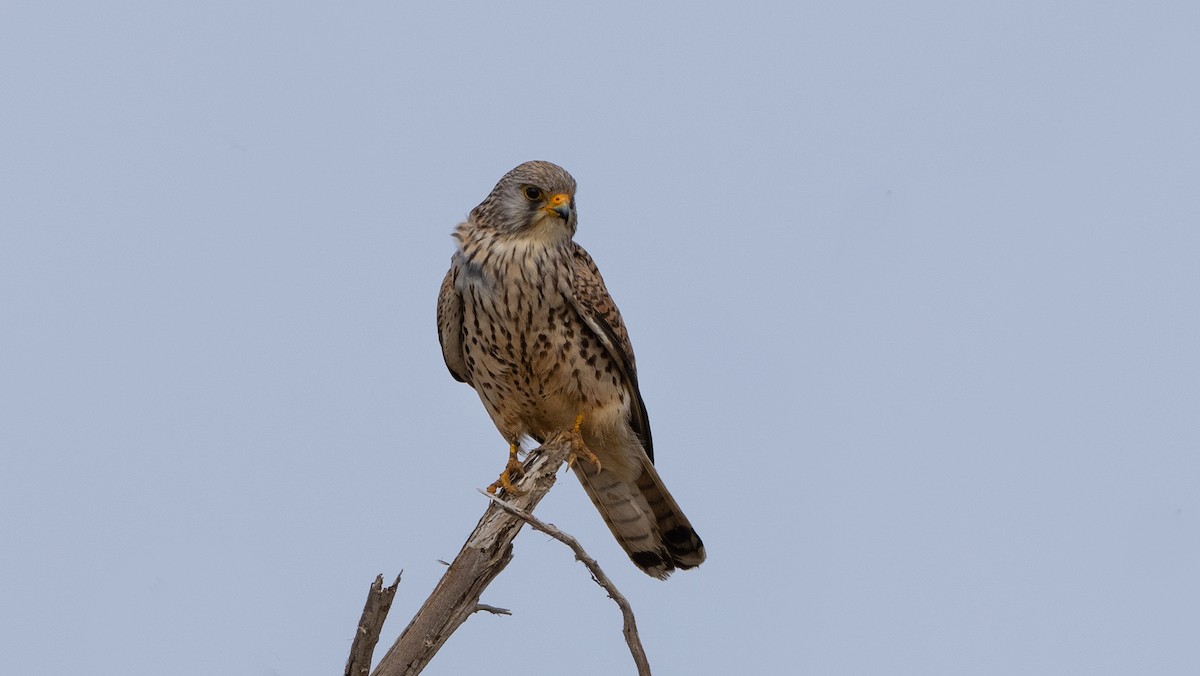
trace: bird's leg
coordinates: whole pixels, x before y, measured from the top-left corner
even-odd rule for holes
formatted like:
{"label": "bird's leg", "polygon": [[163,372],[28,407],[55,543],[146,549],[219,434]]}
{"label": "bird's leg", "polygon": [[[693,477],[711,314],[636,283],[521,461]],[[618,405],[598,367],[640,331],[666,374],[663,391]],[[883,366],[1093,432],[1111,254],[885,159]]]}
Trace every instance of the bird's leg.
{"label": "bird's leg", "polygon": [[524,476],[524,468],[517,456],[519,445],[515,442],[510,442],[509,457],[505,469],[500,475],[497,481],[492,483],[487,489],[488,493],[495,494],[499,488],[503,488],[509,495],[520,495],[525,492],[517,488],[513,482]]}
{"label": "bird's leg", "polygon": [[602,468],[600,460],[587,446],[583,439],[580,429],[584,416],[581,412],[577,417],[570,433],[571,437],[571,444],[567,459],[568,467],[572,467],[576,460],[581,456],[596,467],[596,473],[600,472]]}

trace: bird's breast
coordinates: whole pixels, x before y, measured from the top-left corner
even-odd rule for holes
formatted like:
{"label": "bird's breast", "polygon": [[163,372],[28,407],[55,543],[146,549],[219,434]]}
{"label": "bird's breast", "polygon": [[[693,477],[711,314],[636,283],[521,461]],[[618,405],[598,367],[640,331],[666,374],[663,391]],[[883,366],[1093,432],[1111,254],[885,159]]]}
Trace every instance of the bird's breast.
{"label": "bird's breast", "polygon": [[521,419],[530,433],[560,429],[571,424],[585,402],[619,395],[599,391],[601,386],[609,388],[615,369],[577,314],[572,299],[566,295],[572,287],[572,259],[543,251],[514,249],[494,251],[486,259],[473,261],[479,268],[473,271],[468,260],[458,281],[464,302],[464,346],[472,382],[495,410],[507,410]]}
{"label": "bird's breast", "polygon": [[560,342],[564,333],[575,331],[566,325],[572,322],[573,308],[563,289],[570,289],[570,271],[562,257],[542,246],[492,246],[485,255],[464,258],[463,272],[458,279],[459,290],[464,301],[464,338],[469,357],[473,357],[477,366],[485,366],[495,376],[517,376],[533,384],[536,378],[553,370],[553,345]]}

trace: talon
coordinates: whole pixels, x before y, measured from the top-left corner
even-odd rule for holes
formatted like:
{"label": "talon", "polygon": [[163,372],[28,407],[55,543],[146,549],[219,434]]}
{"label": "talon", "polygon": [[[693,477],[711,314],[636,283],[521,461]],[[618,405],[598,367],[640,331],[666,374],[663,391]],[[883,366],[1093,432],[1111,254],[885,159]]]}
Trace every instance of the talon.
{"label": "talon", "polygon": [[[573,467],[574,463],[581,457],[595,466],[597,475],[602,469],[602,465],[600,460],[587,446],[582,444],[577,446],[573,444],[567,458],[568,467]],[[578,447],[578,451],[574,450]]]}
{"label": "talon", "polygon": [[570,452],[568,453],[567,462],[568,467],[572,467],[579,457],[581,456],[596,467],[597,474],[603,469],[599,459],[587,446],[583,439],[580,429],[584,416],[581,412],[577,417],[572,428],[573,441]]}
{"label": "talon", "polygon": [[497,480],[487,487],[487,492],[494,495],[502,487],[507,493],[515,496],[521,495],[525,492],[517,487],[514,482],[525,475],[524,468],[517,456],[519,445],[510,442],[509,457],[505,468]]}

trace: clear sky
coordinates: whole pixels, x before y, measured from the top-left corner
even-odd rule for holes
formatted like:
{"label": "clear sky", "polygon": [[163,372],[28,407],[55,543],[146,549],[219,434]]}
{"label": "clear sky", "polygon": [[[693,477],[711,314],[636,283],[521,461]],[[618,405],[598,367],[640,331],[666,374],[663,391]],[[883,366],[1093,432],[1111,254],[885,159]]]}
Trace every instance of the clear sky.
{"label": "clear sky", "polygon": [[[580,539],[632,602],[657,674],[1200,674],[1200,6],[1196,3],[591,3],[217,3],[5,3],[0,16],[0,672],[284,676],[340,673],[370,580],[406,571],[379,654],[416,611],[487,505],[477,492],[503,468],[506,447],[473,392],[446,373],[435,335],[434,302],[452,250],[450,231],[508,169],[529,158],[557,161],[579,181],[580,241],[596,258],[631,330],[662,475],[706,542],[709,562],[662,583],[642,575],[625,559],[573,478],[566,476],[538,513]],[[514,616],[475,615],[450,641],[426,673],[630,674],[617,609],[559,543],[525,532],[511,565],[482,598]]]}

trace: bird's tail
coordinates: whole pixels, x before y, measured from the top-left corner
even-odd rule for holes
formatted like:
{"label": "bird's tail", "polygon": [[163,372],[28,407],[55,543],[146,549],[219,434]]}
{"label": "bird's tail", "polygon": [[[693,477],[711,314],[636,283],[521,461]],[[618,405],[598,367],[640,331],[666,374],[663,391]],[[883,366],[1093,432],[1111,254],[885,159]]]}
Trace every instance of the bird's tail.
{"label": "bird's tail", "polygon": [[687,569],[700,565],[706,556],[702,541],[662,482],[653,465],[646,459],[642,460],[639,474],[632,482],[610,469],[597,470],[595,466],[582,459],[572,466],[585,490],[615,537],[634,563],[646,573],[659,579],[666,579],[676,568]]}

